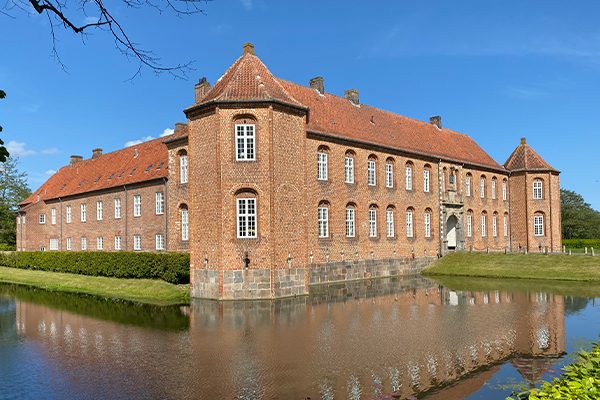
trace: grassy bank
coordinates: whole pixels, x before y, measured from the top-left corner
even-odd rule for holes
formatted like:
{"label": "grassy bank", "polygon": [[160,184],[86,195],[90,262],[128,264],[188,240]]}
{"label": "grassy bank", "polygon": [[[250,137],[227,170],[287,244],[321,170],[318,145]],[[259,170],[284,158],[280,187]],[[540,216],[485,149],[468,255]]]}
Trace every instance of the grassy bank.
{"label": "grassy bank", "polygon": [[28,270],[0,267],[0,282],[13,283],[38,287],[46,290],[85,294],[109,298],[120,299],[148,304],[161,305],[168,305],[189,303],[189,290],[188,285],[174,285],[160,280],[140,279],[126,279],[102,277],[96,277],[64,273]]}
{"label": "grassy bank", "polygon": [[440,275],[474,277],[558,280],[595,282],[600,282],[600,257],[593,257],[558,255],[530,254],[498,254],[472,253],[454,253],[446,256],[438,260],[422,273],[431,276]]}

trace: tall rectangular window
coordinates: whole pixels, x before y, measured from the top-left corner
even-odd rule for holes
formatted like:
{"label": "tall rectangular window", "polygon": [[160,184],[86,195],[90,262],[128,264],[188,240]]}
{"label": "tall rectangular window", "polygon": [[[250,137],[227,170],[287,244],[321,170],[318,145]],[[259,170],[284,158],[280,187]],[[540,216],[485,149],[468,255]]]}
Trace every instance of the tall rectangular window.
{"label": "tall rectangular window", "polygon": [[239,124],[235,125],[236,133],[236,161],[256,161],[255,146],[255,125],[251,124]]}
{"label": "tall rectangular window", "polygon": [[164,236],[161,234],[156,234],[155,237],[155,246],[156,250],[160,251],[165,249],[164,242]]}
{"label": "tall rectangular window", "polygon": [[430,211],[426,211],[424,215],[424,231],[426,239],[431,237],[431,213]]}
{"label": "tall rectangular window", "polygon": [[164,193],[162,192],[156,192],[155,197],[155,211],[157,215],[163,214],[164,212]]}
{"label": "tall rectangular window", "polygon": [[413,220],[413,211],[409,209],[406,213],[406,236],[411,239],[414,235]]}
{"label": "tall rectangular window", "polygon": [[103,201],[97,201],[97,220],[99,221],[103,220]]}
{"label": "tall rectangular window", "polygon": [[507,183],[508,182],[504,181],[502,183],[502,200],[505,201],[507,200]]}
{"label": "tall rectangular window", "polygon": [[57,212],[56,208],[52,208],[51,211],[51,224],[54,225],[56,224],[57,216]]}
{"label": "tall rectangular window", "polygon": [[506,214],[503,217],[503,233],[504,237],[507,237],[508,235],[508,218]]}
{"label": "tall rectangular window", "polygon": [[405,182],[406,190],[408,191],[412,190],[412,166],[409,164],[406,165]]}
{"label": "tall rectangular window", "polygon": [[352,207],[347,207],[346,210],[346,237],[355,237],[355,209]]}
{"label": "tall rectangular window", "polygon": [[387,237],[391,237],[389,238],[395,237],[394,217],[394,213],[392,209],[388,209],[387,211],[386,209],[386,219]]}
{"label": "tall rectangular window", "polygon": [[182,209],[181,212],[181,238],[184,242],[185,241],[189,240],[189,213],[187,209]]}
{"label": "tall rectangular window", "polygon": [[487,226],[486,228],[487,223],[486,219],[487,215],[486,214],[482,214],[481,217],[481,235],[482,237],[486,237],[487,235]]}
{"label": "tall rectangular window", "polygon": [[352,157],[345,157],[345,183],[350,183],[350,184],[354,183],[354,158]]}
{"label": "tall rectangular window", "polygon": [[369,209],[368,213],[369,233],[369,237],[377,237],[377,210],[373,208]]}
{"label": "tall rectangular window", "polygon": [[493,216],[493,237],[497,237],[498,236],[497,225],[497,216],[495,213]]}
{"label": "tall rectangular window", "polygon": [[120,219],[121,217],[121,199],[119,198],[115,198],[114,201],[114,218],[116,219]]}
{"label": "tall rectangular window", "polygon": [[133,249],[136,251],[138,251],[142,249],[141,242],[141,235],[137,234],[139,235],[134,235],[134,244]]}
{"label": "tall rectangular window", "polygon": [[371,186],[375,186],[376,184],[376,161],[374,160],[368,160],[368,185]]}
{"label": "tall rectangular window", "polygon": [[49,249],[52,250],[58,250],[58,239],[50,239]]}
{"label": "tall rectangular window", "polygon": [[329,237],[328,213],[328,207],[324,206],[320,206],[319,208],[318,206],[318,233],[320,238],[325,238]]}
{"label": "tall rectangular window", "polygon": [[472,226],[473,228],[472,222],[473,218],[471,213],[468,213],[466,217],[466,223],[467,237],[472,237]]}
{"label": "tall rectangular window", "polygon": [[239,198],[237,201],[237,238],[257,238],[257,229],[256,224],[257,220],[256,203],[256,198]]}
{"label": "tall rectangular window", "polygon": [[466,196],[471,196],[471,176],[469,175],[467,175],[465,181],[465,188]]}
{"label": "tall rectangular window", "polygon": [[496,183],[497,183],[496,179],[492,179],[491,186],[491,192],[492,190],[491,196],[493,200],[496,200],[497,196],[497,192]]}
{"label": "tall rectangular window", "polygon": [[537,179],[533,181],[533,197],[534,199],[539,200],[543,198],[543,184],[541,180]]}
{"label": "tall rectangular window", "polygon": [[393,186],[393,163],[390,162],[386,162],[386,187],[388,188],[392,188]]}
{"label": "tall rectangular window", "polygon": [[179,156],[180,168],[180,183],[183,184],[188,183],[188,158],[187,154],[183,154]]}
{"label": "tall rectangular window", "polygon": [[481,177],[483,178],[480,178],[480,198],[485,198],[485,178]]}
{"label": "tall rectangular window", "polygon": [[81,237],[81,250],[83,251],[87,250],[87,238],[85,237]]}
{"label": "tall rectangular window", "polygon": [[45,214],[40,214],[39,217],[39,224],[45,224]]}
{"label": "tall rectangular window", "polygon": [[73,238],[69,237],[67,238],[66,239],[66,250],[71,251],[72,249],[72,239]]}
{"label": "tall rectangular window", "polygon": [[141,216],[141,195],[134,195],[133,198],[133,215],[134,217],[138,217]]}
{"label": "tall rectangular window", "polygon": [[537,236],[544,236],[544,219],[543,215],[539,214],[541,215],[535,215],[534,218],[534,235]]}
{"label": "tall rectangular window", "polygon": [[80,218],[81,222],[86,222],[87,218],[87,205],[85,204],[81,204],[80,207]]}
{"label": "tall rectangular window", "polygon": [[99,236],[96,238],[97,250],[103,250],[103,237]]}
{"label": "tall rectangular window", "polygon": [[423,173],[423,188],[426,193],[430,192],[430,170],[427,168],[426,168]]}
{"label": "tall rectangular window", "polygon": [[117,251],[121,250],[121,236],[115,236],[114,241],[114,250],[118,250]]}
{"label": "tall rectangular window", "polygon": [[328,178],[328,154],[324,152],[320,151],[317,154],[317,179],[320,180],[326,181]]}
{"label": "tall rectangular window", "polygon": [[68,223],[68,224],[72,222],[72,208],[69,204],[67,207],[66,205],[66,223]]}

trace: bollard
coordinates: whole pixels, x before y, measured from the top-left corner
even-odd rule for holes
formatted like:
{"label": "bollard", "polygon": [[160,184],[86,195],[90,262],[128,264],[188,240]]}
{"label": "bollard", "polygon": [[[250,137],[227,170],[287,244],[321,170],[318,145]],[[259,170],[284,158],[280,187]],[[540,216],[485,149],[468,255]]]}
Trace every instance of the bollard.
{"label": "bollard", "polygon": [[566,247],[567,246],[563,245],[563,253],[566,253]]}
{"label": "bollard", "polygon": [[572,255],[572,252],[570,248],[569,251],[569,255]]}
{"label": "bollard", "polygon": [[594,253],[594,249],[595,248],[591,247],[591,255],[593,258],[595,254]]}
{"label": "bollard", "polygon": [[588,253],[588,249],[589,248],[585,247],[585,255],[589,254]]}

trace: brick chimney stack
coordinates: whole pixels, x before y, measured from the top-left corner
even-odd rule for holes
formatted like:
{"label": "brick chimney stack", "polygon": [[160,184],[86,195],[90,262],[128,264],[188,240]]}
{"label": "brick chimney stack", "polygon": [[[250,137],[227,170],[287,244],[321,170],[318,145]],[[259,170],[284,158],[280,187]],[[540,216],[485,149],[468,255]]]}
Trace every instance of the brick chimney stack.
{"label": "brick chimney stack", "polygon": [[320,94],[324,94],[324,78],[320,76],[310,79],[310,87],[313,89],[317,90]]}
{"label": "brick chimney stack", "polygon": [[252,54],[254,55],[255,53],[253,44],[249,42],[246,42],[243,46],[243,54]]}
{"label": "brick chimney stack", "polygon": [[199,104],[206,95],[212,86],[210,84],[205,77],[202,77],[199,81],[195,86],[195,102]]}
{"label": "brick chimney stack", "polygon": [[102,149],[100,148],[96,148],[92,150],[92,159],[95,159],[101,156],[102,154]]}
{"label": "brick chimney stack", "polygon": [[175,125],[175,129],[174,132],[176,133],[180,131],[185,128],[186,124],[181,122],[177,122]]}
{"label": "brick chimney stack", "polygon": [[441,116],[433,116],[429,118],[431,124],[436,126],[438,129],[442,129],[442,120]]}
{"label": "brick chimney stack", "polygon": [[70,165],[73,165],[83,160],[83,157],[79,155],[71,155],[70,160]]}
{"label": "brick chimney stack", "polygon": [[359,102],[359,93],[358,89],[349,89],[344,92],[344,97],[353,103],[353,104],[357,105],[361,104]]}

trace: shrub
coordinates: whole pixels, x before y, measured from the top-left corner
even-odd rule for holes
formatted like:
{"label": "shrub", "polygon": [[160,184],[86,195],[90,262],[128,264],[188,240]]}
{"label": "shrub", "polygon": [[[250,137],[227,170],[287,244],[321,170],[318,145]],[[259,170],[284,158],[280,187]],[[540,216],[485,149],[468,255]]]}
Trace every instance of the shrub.
{"label": "shrub", "polygon": [[124,278],[134,278],[161,279],[170,283],[189,283],[189,254],[183,253],[157,253],[135,252],[80,252],[65,251],[61,252],[0,252],[0,265],[17,268],[80,274],[85,275]]}
{"label": "shrub", "polygon": [[600,239],[563,239],[562,244],[568,248],[584,248],[586,247],[600,250]]}

